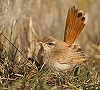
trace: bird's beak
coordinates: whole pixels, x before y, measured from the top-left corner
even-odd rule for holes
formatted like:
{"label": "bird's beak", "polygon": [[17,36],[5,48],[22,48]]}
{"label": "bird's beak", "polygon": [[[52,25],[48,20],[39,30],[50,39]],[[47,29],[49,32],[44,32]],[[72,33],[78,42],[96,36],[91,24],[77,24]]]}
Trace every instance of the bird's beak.
{"label": "bird's beak", "polygon": [[44,48],[46,44],[40,41],[39,44],[40,42],[41,47],[43,47]]}

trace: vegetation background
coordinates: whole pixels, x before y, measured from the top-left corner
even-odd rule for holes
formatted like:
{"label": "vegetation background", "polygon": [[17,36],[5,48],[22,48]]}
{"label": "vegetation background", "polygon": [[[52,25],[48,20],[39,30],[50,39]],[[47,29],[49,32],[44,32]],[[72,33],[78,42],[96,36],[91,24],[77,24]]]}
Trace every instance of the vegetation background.
{"label": "vegetation background", "polygon": [[[99,26],[100,20],[100,11],[99,13],[100,5],[100,0],[0,0],[0,28],[2,32],[3,30],[3,35],[0,35],[1,36],[0,41],[0,55],[1,59],[0,66],[0,82],[1,88],[8,89],[14,88],[11,90],[18,88],[17,89],[23,90],[21,89],[33,88],[33,90],[40,87],[42,84],[46,86],[42,80],[36,83],[36,78],[35,81],[32,79],[34,81],[30,84],[27,80],[27,85],[24,81],[24,87],[23,84],[23,79],[20,84],[21,85],[16,86],[16,88],[14,87],[13,86],[12,82],[18,82],[20,81],[16,81],[16,77],[18,80],[18,78],[25,79],[30,71],[33,70],[33,66],[29,65],[29,62],[28,64],[28,68],[27,66],[23,67],[23,62],[25,62],[25,55],[28,53],[33,52],[37,55],[37,43],[33,41],[38,38],[40,39],[45,36],[52,36],[60,40],[64,40],[63,39],[65,27],[65,23],[67,15],[68,8],[73,6],[74,4],[79,10],[83,10],[83,11],[88,13],[89,19],[84,29],[81,34],[78,38],[76,42],[80,45],[85,52],[90,55],[91,59],[88,62],[88,63],[90,70],[91,78],[93,81],[89,82],[94,85],[93,88],[98,89],[100,86],[100,78],[99,80],[100,74],[100,24]],[[76,83],[75,81],[75,84],[69,84],[67,81],[68,86],[70,86],[70,88],[75,88],[73,89],[77,90]],[[51,90],[56,89],[58,90],[58,87],[53,86],[55,87],[46,87],[45,86],[45,90],[49,90],[47,88]],[[35,74],[37,76],[36,72],[34,72],[33,78]],[[37,83],[40,84],[37,88]],[[35,55],[33,55],[33,58],[35,58]],[[62,86],[62,85],[63,84],[59,85],[57,86]],[[82,88],[85,87],[83,84]],[[67,87],[67,86],[63,86],[64,87],[68,88]],[[42,85],[43,90],[44,90],[44,88]],[[35,68],[34,71],[36,71]]]}

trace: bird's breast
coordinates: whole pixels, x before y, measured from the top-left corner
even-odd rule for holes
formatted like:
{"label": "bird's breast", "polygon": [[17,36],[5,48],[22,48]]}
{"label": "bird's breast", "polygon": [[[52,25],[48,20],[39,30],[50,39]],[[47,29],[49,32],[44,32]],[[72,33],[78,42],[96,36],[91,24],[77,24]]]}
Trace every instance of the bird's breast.
{"label": "bird's breast", "polygon": [[56,71],[61,71],[68,70],[73,67],[71,66],[73,65],[65,64],[60,64],[59,62],[55,62],[54,64]]}

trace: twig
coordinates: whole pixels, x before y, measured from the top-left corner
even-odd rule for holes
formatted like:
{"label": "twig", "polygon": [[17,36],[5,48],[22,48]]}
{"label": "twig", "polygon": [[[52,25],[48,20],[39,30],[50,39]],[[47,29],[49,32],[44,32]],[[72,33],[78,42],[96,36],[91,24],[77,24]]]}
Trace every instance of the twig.
{"label": "twig", "polygon": [[[7,40],[8,40],[11,45],[17,50],[18,50],[18,51],[28,62],[28,58],[26,58],[23,54],[12,42],[6,37],[2,34],[5,38]],[[29,62],[31,65],[33,64]]]}

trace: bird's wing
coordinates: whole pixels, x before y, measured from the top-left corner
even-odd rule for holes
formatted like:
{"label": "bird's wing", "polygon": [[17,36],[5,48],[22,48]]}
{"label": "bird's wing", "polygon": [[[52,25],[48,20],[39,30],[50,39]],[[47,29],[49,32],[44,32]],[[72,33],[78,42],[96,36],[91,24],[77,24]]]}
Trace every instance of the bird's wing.
{"label": "bird's wing", "polygon": [[[63,54],[62,52],[62,58],[63,56],[62,60],[60,60],[57,62],[64,64],[72,63],[76,64],[74,63],[79,63],[87,60],[88,58],[89,60],[89,56],[80,48],[76,45],[72,45],[74,46],[68,47],[70,48],[66,50],[67,52]],[[66,54],[66,55],[65,56],[65,54]]]}

